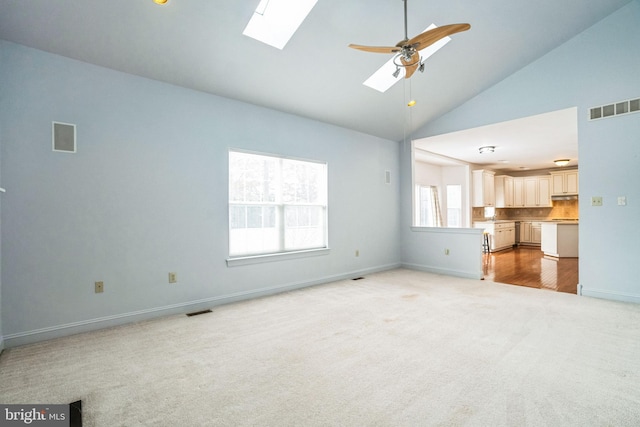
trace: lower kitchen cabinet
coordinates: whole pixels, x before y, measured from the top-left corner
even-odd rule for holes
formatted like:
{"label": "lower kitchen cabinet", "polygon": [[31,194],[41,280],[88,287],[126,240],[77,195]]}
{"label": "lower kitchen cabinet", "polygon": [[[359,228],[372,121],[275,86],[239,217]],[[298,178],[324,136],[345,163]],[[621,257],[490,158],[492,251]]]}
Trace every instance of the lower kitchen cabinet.
{"label": "lower kitchen cabinet", "polygon": [[474,222],[474,228],[482,228],[489,233],[489,241],[490,251],[493,252],[510,248],[514,246],[516,242],[515,237],[515,222],[511,221],[498,222],[490,221],[483,221],[479,222]]}
{"label": "lower kitchen cabinet", "polygon": [[536,245],[541,245],[541,222],[537,221],[521,221],[520,226],[520,237],[519,244]]}

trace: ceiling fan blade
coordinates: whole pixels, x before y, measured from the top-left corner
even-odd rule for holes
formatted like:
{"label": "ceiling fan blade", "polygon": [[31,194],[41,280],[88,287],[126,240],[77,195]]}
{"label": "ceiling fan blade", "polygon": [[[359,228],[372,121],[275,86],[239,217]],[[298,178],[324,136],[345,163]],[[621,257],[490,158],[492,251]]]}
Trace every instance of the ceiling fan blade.
{"label": "ceiling fan blade", "polygon": [[381,53],[385,54],[394,53],[401,51],[401,48],[395,46],[391,47],[377,46],[365,46],[361,45],[349,44],[348,47],[359,50],[375,53]]}
{"label": "ceiling fan blade", "polygon": [[421,50],[433,44],[443,38],[456,33],[469,30],[471,26],[465,22],[461,24],[452,24],[439,27],[424,32],[414,37],[406,42],[406,45],[414,46],[417,51]]}
{"label": "ceiling fan blade", "polygon": [[408,60],[403,57],[399,58],[404,66],[405,70],[405,80],[411,77],[420,65],[420,56],[418,52],[414,52],[410,59]]}

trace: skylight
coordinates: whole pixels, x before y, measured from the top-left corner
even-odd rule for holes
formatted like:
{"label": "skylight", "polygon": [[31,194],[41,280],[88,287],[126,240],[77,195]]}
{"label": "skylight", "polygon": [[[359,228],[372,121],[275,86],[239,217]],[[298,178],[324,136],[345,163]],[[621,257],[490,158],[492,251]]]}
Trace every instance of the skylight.
{"label": "skylight", "polygon": [[[378,91],[383,93],[405,76],[405,71],[404,67],[400,67],[400,72],[397,77],[392,76],[396,69],[396,65],[393,63],[393,58],[388,61],[364,82],[363,84]],[[435,43],[420,51],[421,62],[425,60],[431,56],[449,42],[451,38],[447,36],[439,40]],[[438,27],[434,24],[430,24],[423,32],[433,29]]]}
{"label": "skylight", "polygon": [[282,50],[286,44],[296,31],[318,1],[316,0],[261,0],[257,8],[242,34]]}

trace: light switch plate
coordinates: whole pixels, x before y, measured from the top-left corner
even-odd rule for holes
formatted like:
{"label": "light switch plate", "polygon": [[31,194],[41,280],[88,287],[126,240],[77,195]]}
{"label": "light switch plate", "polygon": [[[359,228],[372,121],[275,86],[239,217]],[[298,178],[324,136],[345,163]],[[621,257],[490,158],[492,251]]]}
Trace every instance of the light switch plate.
{"label": "light switch plate", "polygon": [[594,206],[603,206],[603,198],[600,196],[593,196],[591,199],[591,205]]}
{"label": "light switch plate", "polygon": [[617,200],[619,206],[626,206],[627,202],[626,200],[626,196],[619,196]]}

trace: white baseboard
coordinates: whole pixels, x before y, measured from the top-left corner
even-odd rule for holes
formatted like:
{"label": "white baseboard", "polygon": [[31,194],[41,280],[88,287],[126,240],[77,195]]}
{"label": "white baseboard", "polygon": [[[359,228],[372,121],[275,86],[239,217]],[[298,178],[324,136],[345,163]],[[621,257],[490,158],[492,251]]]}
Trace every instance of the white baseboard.
{"label": "white baseboard", "polygon": [[410,269],[438,274],[479,280],[482,279],[483,275],[481,271],[477,272],[472,272],[457,270],[441,268],[442,267],[428,266],[424,265],[407,263],[403,263],[402,267]]}
{"label": "white baseboard", "polygon": [[578,287],[579,291],[579,295],[597,298],[619,301],[623,302],[640,303],[640,295],[621,292],[613,292],[609,290],[605,290],[599,289],[589,288],[579,285]]}
{"label": "white baseboard", "polygon": [[348,279],[401,267],[401,263],[395,263],[318,278],[310,281],[300,282],[207,298],[143,310],[90,319],[66,324],[52,326],[29,331],[10,334],[4,336],[4,344],[8,348],[95,330],[172,315],[177,315],[202,310],[216,306],[275,294],[312,286]]}

